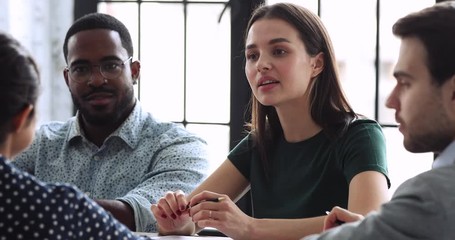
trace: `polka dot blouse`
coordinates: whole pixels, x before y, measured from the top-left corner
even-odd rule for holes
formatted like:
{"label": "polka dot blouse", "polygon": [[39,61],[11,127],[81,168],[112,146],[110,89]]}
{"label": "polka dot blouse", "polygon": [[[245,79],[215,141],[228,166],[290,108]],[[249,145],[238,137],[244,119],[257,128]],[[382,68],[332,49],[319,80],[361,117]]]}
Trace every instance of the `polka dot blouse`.
{"label": "polka dot blouse", "polygon": [[0,155],[0,240],[8,239],[38,239],[42,240],[47,239],[142,239],[135,235],[126,227],[115,219],[92,200],[72,186],[66,185],[48,184],[41,182],[32,176],[17,169],[7,160]]}

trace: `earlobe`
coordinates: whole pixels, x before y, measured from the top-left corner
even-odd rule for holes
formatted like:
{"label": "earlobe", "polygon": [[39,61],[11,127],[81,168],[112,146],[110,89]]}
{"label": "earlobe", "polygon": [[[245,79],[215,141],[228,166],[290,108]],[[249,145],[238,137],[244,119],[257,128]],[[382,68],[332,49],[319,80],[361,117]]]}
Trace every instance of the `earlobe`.
{"label": "earlobe", "polygon": [[313,59],[312,68],[313,71],[311,75],[313,79],[315,77],[316,77],[323,71],[324,67],[324,53],[320,52],[322,53],[317,54]]}
{"label": "earlobe", "polygon": [[455,75],[453,75],[450,80],[451,84],[452,96],[452,100],[455,100]]}
{"label": "earlobe", "polygon": [[[446,96],[450,99],[446,99],[443,97],[444,98],[443,102],[447,100],[448,104],[448,110],[447,108],[448,114],[449,114],[453,117],[451,118],[455,120],[455,75],[454,75],[440,88],[444,88],[448,90],[443,90],[441,95]],[[444,93],[446,92],[447,94]]]}
{"label": "earlobe", "polygon": [[133,84],[137,84],[137,83],[139,79],[140,72],[140,68],[141,66],[139,61],[137,60],[133,62],[131,66],[131,73],[133,81]]}
{"label": "earlobe", "polygon": [[66,67],[63,71],[63,75],[65,80],[66,85],[69,87],[68,76],[68,70]]}
{"label": "earlobe", "polygon": [[30,104],[21,111],[14,117],[12,121],[13,126],[14,130],[12,131],[17,132],[23,128],[28,126],[29,122],[28,120],[33,116],[29,116],[34,113],[33,112],[34,106]]}

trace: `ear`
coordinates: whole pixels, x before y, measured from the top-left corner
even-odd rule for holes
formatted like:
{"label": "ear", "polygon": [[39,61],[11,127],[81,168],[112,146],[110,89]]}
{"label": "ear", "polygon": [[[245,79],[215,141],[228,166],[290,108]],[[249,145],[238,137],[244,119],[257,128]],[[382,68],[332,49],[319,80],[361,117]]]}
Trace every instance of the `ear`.
{"label": "ear", "polygon": [[30,104],[21,111],[14,117],[13,116],[12,122],[13,130],[14,132],[18,132],[24,128],[25,128],[28,126],[29,122],[31,116],[29,115],[33,114],[33,105]]}
{"label": "ear", "polygon": [[69,78],[68,80],[69,75],[68,77],[69,72],[68,68],[66,68],[63,70],[63,74],[65,81],[66,84],[69,88]]}
{"label": "ear", "polygon": [[133,84],[137,84],[138,81],[140,76],[140,71],[141,65],[139,60],[137,60],[131,63],[131,73],[133,81]]}
{"label": "ear", "polygon": [[454,75],[449,79],[450,85],[449,83],[451,94],[451,99],[454,105],[455,103],[455,75]]}
{"label": "ear", "polygon": [[321,52],[316,55],[317,56],[312,57],[311,63],[312,67],[312,72],[311,76],[312,78],[316,77],[323,71],[324,67],[324,53]]}
{"label": "ear", "polygon": [[442,100],[447,113],[454,122],[455,120],[455,75],[451,76],[449,80],[447,80],[441,87],[440,85],[441,90]]}

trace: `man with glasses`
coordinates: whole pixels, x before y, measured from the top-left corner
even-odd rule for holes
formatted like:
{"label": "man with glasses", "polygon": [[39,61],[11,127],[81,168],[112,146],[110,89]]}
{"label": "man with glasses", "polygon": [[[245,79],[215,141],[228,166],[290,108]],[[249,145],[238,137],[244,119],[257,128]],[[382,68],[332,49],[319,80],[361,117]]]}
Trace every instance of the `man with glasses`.
{"label": "man with glasses", "polygon": [[133,231],[156,231],[153,216],[150,210],[151,203],[155,202],[169,190],[182,189],[190,193],[206,176],[208,166],[206,142],[188,131],[182,126],[169,122],[160,122],[142,108],[140,103],[134,96],[134,86],[139,78],[141,65],[139,61],[133,61],[133,49],[131,37],[125,25],[110,15],[96,13],[85,16],[75,21],[66,34],[63,49],[65,59],[68,65],[63,72],[64,77],[77,111],[76,115],[65,122],[51,122],[40,127],[31,146],[23,153],[17,156],[15,163],[18,167],[33,174],[41,180],[48,182],[62,182],[74,184],[97,202]]}

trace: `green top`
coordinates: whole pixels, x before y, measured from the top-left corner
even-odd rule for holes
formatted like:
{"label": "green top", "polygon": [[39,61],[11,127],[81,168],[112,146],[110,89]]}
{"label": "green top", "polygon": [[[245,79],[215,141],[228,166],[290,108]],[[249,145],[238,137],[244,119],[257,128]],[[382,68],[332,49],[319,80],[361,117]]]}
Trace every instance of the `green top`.
{"label": "green top", "polygon": [[262,165],[257,152],[252,146],[251,135],[246,136],[228,155],[229,159],[250,182],[251,186],[252,206],[253,216],[259,218],[304,218],[324,215],[335,206],[347,207],[349,188],[349,183],[355,175],[361,172],[370,170],[377,171],[384,174],[390,187],[387,168],[385,139],[379,124],[375,121],[363,119],[355,121],[344,135],[332,141],[322,131],[309,139],[296,143],[289,143],[281,136],[271,157],[271,169],[270,180],[266,180]]}

